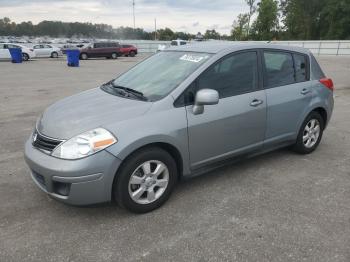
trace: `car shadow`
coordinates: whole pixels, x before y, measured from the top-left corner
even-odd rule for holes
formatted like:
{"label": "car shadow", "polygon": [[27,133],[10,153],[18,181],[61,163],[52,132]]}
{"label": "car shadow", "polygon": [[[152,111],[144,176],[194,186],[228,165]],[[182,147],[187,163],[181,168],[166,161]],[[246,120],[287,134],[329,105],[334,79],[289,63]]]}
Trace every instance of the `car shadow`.
{"label": "car shadow", "polygon": [[[287,157],[295,155],[294,153],[287,149],[281,149],[276,151],[238,161],[234,161],[216,169],[198,176],[186,179],[182,179],[175,188],[172,196],[164,206],[150,213],[163,213],[172,212],[168,209],[176,208],[182,204],[176,201],[192,200],[191,199],[193,192],[201,192],[203,188],[211,190],[210,189],[214,184],[219,185],[225,184],[229,181],[230,183],[243,184],[249,177],[249,175],[242,175],[242,173],[253,172],[265,165],[269,165],[277,162]],[[77,215],[85,216],[94,216],[95,218],[112,217],[120,219],[121,218],[133,217],[138,215],[130,212],[118,206],[114,201],[107,203],[84,206],[73,206],[64,204],[56,201],[52,201],[63,213],[72,212]]]}

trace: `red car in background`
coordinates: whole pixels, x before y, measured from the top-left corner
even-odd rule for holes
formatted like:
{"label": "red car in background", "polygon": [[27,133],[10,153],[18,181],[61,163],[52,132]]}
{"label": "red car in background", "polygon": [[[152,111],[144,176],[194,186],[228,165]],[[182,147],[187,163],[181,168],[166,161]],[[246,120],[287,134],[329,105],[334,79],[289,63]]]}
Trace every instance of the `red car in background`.
{"label": "red car in background", "polygon": [[120,50],[122,55],[127,56],[133,57],[138,54],[138,49],[134,46],[133,45],[129,45],[125,44],[126,45],[121,45],[121,46]]}

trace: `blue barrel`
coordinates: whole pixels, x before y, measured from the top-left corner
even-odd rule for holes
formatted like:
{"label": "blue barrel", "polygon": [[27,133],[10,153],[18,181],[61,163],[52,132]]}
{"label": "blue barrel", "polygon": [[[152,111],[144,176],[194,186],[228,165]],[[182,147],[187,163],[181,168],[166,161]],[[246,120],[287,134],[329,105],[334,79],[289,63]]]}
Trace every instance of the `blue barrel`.
{"label": "blue barrel", "polygon": [[80,51],[78,50],[66,50],[67,58],[67,65],[71,67],[79,67],[79,61]]}
{"label": "blue barrel", "polygon": [[21,48],[9,48],[9,51],[11,55],[12,61],[12,63],[22,63],[22,52]]}

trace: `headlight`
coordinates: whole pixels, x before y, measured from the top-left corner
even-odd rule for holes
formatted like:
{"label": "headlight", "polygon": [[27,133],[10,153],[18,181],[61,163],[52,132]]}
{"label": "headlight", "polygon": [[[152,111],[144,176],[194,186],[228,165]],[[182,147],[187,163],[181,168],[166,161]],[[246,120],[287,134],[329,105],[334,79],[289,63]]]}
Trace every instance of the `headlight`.
{"label": "headlight", "polygon": [[100,151],[108,147],[117,142],[117,139],[108,131],[102,128],[98,128],[93,130],[89,131],[77,136],[70,139],[60,145],[53,151],[52,156],[64,159],[69,159],[71,160],[76,159],[83,158],[90,155]]}

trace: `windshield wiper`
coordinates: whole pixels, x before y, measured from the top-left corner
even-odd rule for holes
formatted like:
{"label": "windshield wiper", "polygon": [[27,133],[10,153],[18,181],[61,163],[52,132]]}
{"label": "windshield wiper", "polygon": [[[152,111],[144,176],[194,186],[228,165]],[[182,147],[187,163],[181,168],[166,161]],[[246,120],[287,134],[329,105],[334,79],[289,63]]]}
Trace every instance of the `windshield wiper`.
{"label": "windshield wiper", "polygon": [[121,86],[117,85],[114,84],[114,80],[113,80],[103,85],[109,85],[116,89],[123,91],[123,93],[121,93],[125,96],[129,96],[127,95],[132,94],[133,96],[138,98],[144,101],[148,101],[148,99],[142,92],[135,90],[131,88]]}

